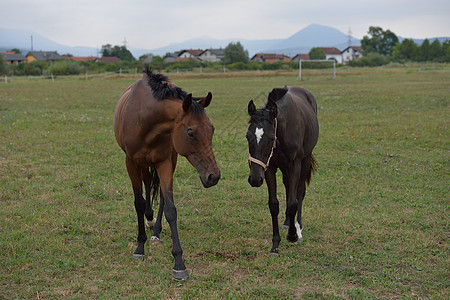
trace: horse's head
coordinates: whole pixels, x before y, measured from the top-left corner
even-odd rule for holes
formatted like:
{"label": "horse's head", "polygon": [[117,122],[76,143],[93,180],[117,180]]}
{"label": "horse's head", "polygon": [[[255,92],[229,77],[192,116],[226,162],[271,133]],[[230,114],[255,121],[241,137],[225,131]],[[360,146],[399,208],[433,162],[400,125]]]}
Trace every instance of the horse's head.
{"label": "horse's head", "polygon": [[254,187],[260,187],[263,183],[265,171],[268,166],[276,144],[276,125],[277,107],[275,103],[269,100],[264,108],[257,110],[252,100],[248,103],[248,113],[250,117],[249,127],[246,136],[249,148],[250,172],[248,180],[249,184]]}
{"label": "horse's head", "polygon": [[192,94],[187,95],[183,102],[182,107],[176,120],[172,135],[173,145],[175,149],[180,155],[185,156],[190,163],[196,168],[200,176],[203,186],[207,188],[216,185],[220,178],[220,171],[216,163],[215,157],[212,148],[212,139],[214,131],[214,127],[203,109],[210,104],[212,97],[210,92],[206,97],[197,102],[192,99]]}

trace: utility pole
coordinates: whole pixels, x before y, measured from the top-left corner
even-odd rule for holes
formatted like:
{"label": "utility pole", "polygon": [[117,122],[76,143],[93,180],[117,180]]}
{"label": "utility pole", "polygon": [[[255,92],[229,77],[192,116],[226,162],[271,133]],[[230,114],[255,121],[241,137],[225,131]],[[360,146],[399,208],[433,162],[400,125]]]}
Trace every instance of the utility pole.
{"label": "utility pole", "polygon": [[31,35],[31,51],[33,51],[33,35]]}
{"label": "utility pole", "polygon": [[351,36],[352,32],[350,27],[349,26],[348,37],[348,45],[350,48],[352,43]]}

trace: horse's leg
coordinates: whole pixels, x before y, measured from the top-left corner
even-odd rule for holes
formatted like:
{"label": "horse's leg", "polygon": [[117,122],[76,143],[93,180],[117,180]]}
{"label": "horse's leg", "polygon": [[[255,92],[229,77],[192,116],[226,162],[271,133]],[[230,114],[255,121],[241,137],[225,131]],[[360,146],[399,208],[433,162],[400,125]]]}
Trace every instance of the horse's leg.
{"label": "horse's leg", "polygon": [[289,185],[287,195],[287,217],[289,221],[289,227],[287,236],[287,240],[291,242],[297,242],[299,238],[297,231],[295,219],[295,215],[297,214],[298,208],[298,203],[297,198],[298,188],[300,180],[301,168],[301,162],[298,158],[289,165],[287,174],[288,178]]}
{"label": "horse's leg", "polygon": [[289,182],[287,173],[283,173],[282,179],[283,177],[283,183],[285,187],[286,195],[286,205],[285,216],[285,220],[282,227],[283,230],[288,229],[289,225],[288,212],[288,197],[287,197],[289,189]]}
{"label": "horse's leg", "polygon": [[297,233],[301,242],[302,239],[302,235],[301,233],[303,229],[302,220],[302,203],[306,193],[306,181],[311,175],[311,155],[310,155],[305,158],[304,158],[302,162],[302,166],[300,180],[297,193],[298,205],[297,223],[296,225],[297,229]]}
{"label": "horse's leg", "polygon": [[160,234],[162,230],[162,217],[164,208],[164,204],[165,202],[162,194],[161,192],[160,203],[157,216],[156,221],[153,227],[153,234],[151,238],[150,243],[157,242],[161,241],[160,240]]}
{"label": "horse's leg", "polygon": [[173,194],[173,166],[168,160],[162,163],[157,166],[158,173],[160,177],[161,190],[162,194],[162,198],[164,202],[164,208],[163,208],[166,219],[169,224],[171,231],[173,245],[172,249],[172,253],[175,260],[175,264],[172,273],[172,277],[176,280],[184,280],[189,277],[182,256],[183,253],[179,239],[177,227],[177,211],[174,203]]}
{"label": "horse's leg", "polygon": [[142,174],[137,164],[133,161],[127,156],[126,159],[126,165],[129,176],[131,180],[134,195],[135,199],[135,209],[137,214],[138,222],[138,235],[137,242],[138,240],[138,245],[133,255],[133,258],[141,259],[143,260],[145,256],[144,247],[147,237],[145,230],[144,219],[145,205],[145,200],[142,195],[142,180],[141,176]]}
{"label": "horse's leg", "polygon": [[[157,216],[156,221],[153,228],[153,235],[151,238],[150,243],[157,241],[160,241],[160,234],[162,230],[162,217],[164,210],[164,205],[165,201],[164,200],[162,191],[160,189],[160,203]],[[176,167],[177,161],[177,155],[175,152],[172,156],[172,173],[174,172]]]}
{"label": "horse's leg", "polygon": [[270,251],[270,256],[274,256],[278,255],[278,249],[281,239],[279,233],[278,221],[279,207],[279,203],[276,196],[277,189],[276,182],[276,168],[269,168],[265,174],[266,183],[268,187],[269,199],[268,203],[272,219],[273,233],[272,243],[272,247]]}
{"label": "horse's leg", "polygon": [[298,188],[297,196],[298,202],[298,208],[297,221],[295,225],[296,226],[297,234],[299,238],[299,241],[303,241],[302,234],[303,227],[302,222],[302,204],[306,191],[306,185],[304,180],[300,180],[300,182]]}
{"label": "horse's leg", "polygon": [[144,168],[142,171],[142,176],[145,187],[146,198],[146,202],[145,217],[146,217],[145,222],[147,226],[151,228],[155,223],[152,205],[151,196],[151,176],[148,168]]}

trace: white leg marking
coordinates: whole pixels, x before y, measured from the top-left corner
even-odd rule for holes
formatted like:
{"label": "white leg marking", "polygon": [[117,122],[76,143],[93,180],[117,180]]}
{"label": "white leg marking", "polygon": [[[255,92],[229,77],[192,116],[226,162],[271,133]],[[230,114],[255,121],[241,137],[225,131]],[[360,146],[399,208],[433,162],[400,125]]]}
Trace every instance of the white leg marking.
{"label": "white leg marking", "polygon": [[256,138],[257,140],[257,144],[259,144],[260,140],[261,140],[264,133],[264,132],[263,128],[256,128],[255,133]]}
{"label": "white leg marking", "polygon": [[302,240],[302,229],[300,227],[299,223],[297,222],[296,221],[295,225],[297,233],[299,240]]}
{"label": "white leg marking", "polygon": [[155,225],[156,221],[156,219],[155,217],[152,221],[148,221],[145,217],[145,224],[147,228],[151,228]]}

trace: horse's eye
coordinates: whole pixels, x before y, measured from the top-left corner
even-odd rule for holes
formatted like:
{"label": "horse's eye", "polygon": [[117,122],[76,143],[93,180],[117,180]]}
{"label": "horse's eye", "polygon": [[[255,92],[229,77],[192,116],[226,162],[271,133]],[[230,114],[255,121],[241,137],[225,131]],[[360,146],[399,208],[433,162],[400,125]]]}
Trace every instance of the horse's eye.
{"label": "horse's eye", "polygon": [[194,132],[190,127],[187,131],[188,136],[192,138],[196,135],[195,134]]}

